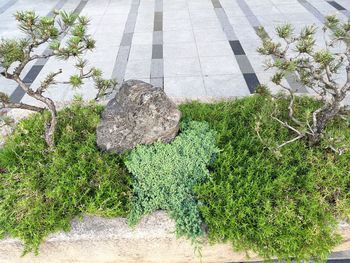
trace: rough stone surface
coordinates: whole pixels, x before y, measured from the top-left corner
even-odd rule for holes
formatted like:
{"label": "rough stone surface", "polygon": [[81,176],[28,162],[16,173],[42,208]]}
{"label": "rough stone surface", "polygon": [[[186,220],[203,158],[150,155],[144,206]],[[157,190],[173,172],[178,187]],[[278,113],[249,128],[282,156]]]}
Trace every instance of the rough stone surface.
{"label": "rough stone surface", "polygon": [[97,144],[101,149],[121,153],[126,150],[134,148],[137,144],[150,144],[156,141],[170,142],[177,134],[179,127],[179,122],[181,115],[174,102],[169,99],[163,90],[156,88],[149,84],[142,81],[134,80],[129,80],[123,83],[115,98],[110,101],[102,114],[102,119],[97,128]]}

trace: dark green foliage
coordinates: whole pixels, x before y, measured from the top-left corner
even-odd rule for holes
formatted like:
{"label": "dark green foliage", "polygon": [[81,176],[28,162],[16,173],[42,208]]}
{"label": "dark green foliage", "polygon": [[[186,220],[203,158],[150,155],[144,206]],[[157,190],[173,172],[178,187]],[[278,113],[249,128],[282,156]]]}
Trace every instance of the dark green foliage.
{"label": "dark green foliage", "polygon": [[100,152],[95,145],[95,130],[102,107],[93,104],[84,106],[76,101],[71,107],[59,112],[56,136],[56,147],[48,151],[43,135],[44,124],[49,114],[36,114],[20,123],[12,136],[8,138],[5,146],[0,151],[0,236],[8,235],[21,238],[25,244],[25,252],[37,250],[39,244],[45,236],[52,232],[69,229],[71,219],[83,213],[107,216],[125,216],[129,209],[130,185],[130,177],[123,164],[120,156]]}
{"label": "dark green foliage", "polygon": [[[334,233],[337,218],[341,219],[348,214],[350,203],[350,131],[348,122],[334,120],[325,131],[329,137],[321,145],[310,147],[306,140],[300,140],[285,146],[278,152],[270,150],[275,146],[296,136],[270,117],[272,113],[280,119],[288,121],[288,99],[283,98],[276,100],[269,96],[257,95],[234,101],[212,104],[193,103],[181,105],[184,119],[209,122],[211,128],[217,131],[216,141],[221,150],[215,162],[211,167],[210,180],[195,189],[201,204],[200,210],[209,229],[209,237],[213,242],[230,241],[236,249],[255,251],[265,258],[276,256],[281,259],[293,257],[297,259],[324,259],[340,238]],[[295,115],[302,120],[306,120],[310,112],[320,105],[308,97],[296,98]],[[344,148],[344,154],[338,155],[331,150],[328,143],[336,142]],[[258,130],[261,140],[257,135]]]}
{"label": "dark green foliage", "polygon": [[215,133],[209,129],[208,124],[196,122],[185,124],[182,133],[170,144],[156,143],[150,146],[140,146],[130,153],[126,165],[134,177],[133,185],[134,189],[134,194],[132,204],[132,208],[129,217],[129,222],[134,226],[144,214],[149,214],[159,209],[167,210],[176,222],[177,234],[186,236],[193,239],[202,234],[201,224],[202,220],[197,206],[197,202],[193,195],[193,188],[196,184],[205,182],[209,176],[208,165],[213,159],[213,155],[218,152],[215,143]]}

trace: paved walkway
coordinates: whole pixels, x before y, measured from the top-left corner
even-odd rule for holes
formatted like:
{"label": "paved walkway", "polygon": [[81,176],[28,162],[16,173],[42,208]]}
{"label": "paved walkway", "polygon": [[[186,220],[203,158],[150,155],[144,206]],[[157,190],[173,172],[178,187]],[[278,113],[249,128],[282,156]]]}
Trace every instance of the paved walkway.
{"label": "paved walkway", "polygon": [[[106,78],[115,78],[120,82],[124,79],[134,78],[143,80],[164,88],[168,96],[184,98],[244,96],[253,93],[258,83],[268,83],[275,92],[278,88],[269,83],[271,72],[265,72],[262,64],[265,59],[256,52],[261,40],[256,34],[257,26],[264,26],[269,35],[273,37],[274,26],[290,21],[298,31],[306,24],[321,25],[325,15],[336,14],[345,19],[350,15],[350,1],[344,0],[164,0],[0,0],[0,37],[12,37],[21,36],[12,15],[17,10],[34,10],[41,15],[50,15],[52,9],[74,10],[91,18],[90,32],[97,41],[97,50],[87,56],[92,64],[102,69]],[[28,66],[24,71],[25,81],[35,88],[46,74],[59,68],[63,68],[67,74],[62,74],[62,79],[66,79],[72,69],[72,61],[65,62],[51,58]],[[86,99],[95,97],[95,91],[89,82],[81,88],[75,91],[67,86],[52,87],[48,94],[57,101],[70,101],[75,93],[82,94]],[[9,93],[14,101],[33,102],[11,81],[0,78],[0,90]],[[308,92],[304,87],[298,87],[292,76],[285,81],[287,85],[302,92]],[[39,52],[45,52],[44,48]]]}

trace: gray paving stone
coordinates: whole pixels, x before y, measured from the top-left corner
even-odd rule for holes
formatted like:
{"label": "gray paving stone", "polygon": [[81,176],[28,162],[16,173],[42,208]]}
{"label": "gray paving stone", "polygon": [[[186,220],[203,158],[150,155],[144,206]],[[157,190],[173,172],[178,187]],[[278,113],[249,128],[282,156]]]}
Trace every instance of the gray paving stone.
{"label": "gray paving stone", "polygon": [[201,74],[201,69],[199,61],[200,60],[196,57],[192,58],[175,58],[167,59],[169,58],[164,58],[164,75],[165,77],[186,76],[200,76]]}
{"label": "gray paving stone", "polygon": [[183,30],[165,31],[163,33],[163,42],[166,43],[174,43],[193,42],[194,40],[193,30],[184,29]]}
{"label": "gray paving stone", "polygon": [[203,74],[204,75],[208,75],[229,74],[234,74],[240,72],[239,67],[233,55],[229,56],[211,57],[200,57],[200,61]]}
{"label": "gray paving stone", "polygon": [[141,59],[148,60],[146,59],[151,60],[152,56],[152,45],[148,44],[133,44],[131,47],[129,58],[133,60],[143,60]]}
{"label": "gray paving stone", "polygon": [[205,88],[208,96],[217,97],[227,97],[246,96],[250,94],[249,90],[244,79],[241,74],[232,74],[228,75],[210,75],[204,77]]}
{"label": "gray paving stone", "polygon": [[135,32],[133,38],[132,43],[135,44],[152,44],[153,34],[153,32]]}
{"label": "gray paving stone", "polygon": [[221,27],[214,27],[216,28],[205,29],[201,28],[197,29],[194,29],[194,35],[197,43],[211,42],[214,41],[227,41],[226,35]]}
{"label": "gray paving stone", "polygon": [[182,44],[174,43],[165,43],[163,47],[164,49],[164,57],[169,59],[176,58],[185,58],[196,57],[198,56],[197,47],[195,43],[196,42],[190,42],[186,43],[180,43]]}
{"label": "gray paving stone", "polygon": [[184,98],[198,98],[207,96],[207,93],[204,86],[203,79],[202,77],[198,76],[193,76],[189,77],[188,76],[184,77],[165,77],[164,80],[164,89],[167,95],[171,97]]}
{"label": "gray paving stone", "polygon": [[197,42],[197,46],[199,55],[200,57],[209,56],[228,56],[232,54],[232,51],[228,42],[229,41],[223,40],[225,41],[221,41],[201,42]]}
{"label": "gray paving stone", "polygon": [[146,78],[150,76],[151,72],[151,64],[149,60],[129,60],[127,64],[127,66],[125,74],[125,79],[131,79]]}

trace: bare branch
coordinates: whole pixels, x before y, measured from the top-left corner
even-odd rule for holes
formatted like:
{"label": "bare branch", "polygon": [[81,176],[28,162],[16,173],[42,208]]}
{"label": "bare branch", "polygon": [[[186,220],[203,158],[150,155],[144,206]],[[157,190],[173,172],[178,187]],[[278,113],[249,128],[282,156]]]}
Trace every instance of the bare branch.
{"label": "bare branch", "polygon": [[39,107],[23,103],[4,102],[0,102],[0,110],[1,108],[6,109],[17,109],[15,108],[27,110],[31,111],[40,112],[44,111],[44,108]]}
{"label": "bare branch", "polygon": [[296,141],[305,137],[305,134],[300,134],[300,135],[290,140],[283,143],[276,147],[278,149],[279,149],[286,145]]}

